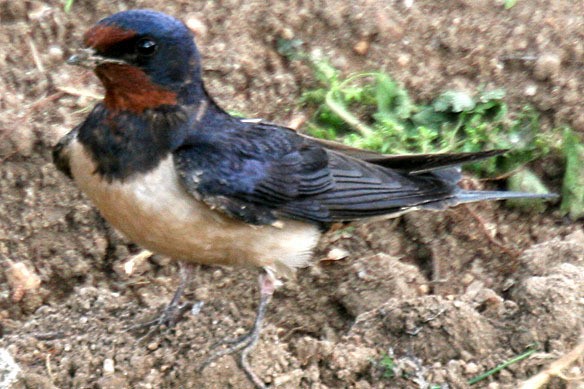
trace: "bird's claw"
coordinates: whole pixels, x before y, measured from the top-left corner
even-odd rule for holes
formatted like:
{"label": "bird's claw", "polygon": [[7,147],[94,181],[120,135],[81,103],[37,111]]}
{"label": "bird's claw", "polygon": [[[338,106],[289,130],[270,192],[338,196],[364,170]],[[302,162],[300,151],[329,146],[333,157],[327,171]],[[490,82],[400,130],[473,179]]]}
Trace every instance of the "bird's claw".
{"label": "bird's claw", "polygon": [[249,364],[248,359],[248,354],[255,346],[259,338],[259,332],[255,328],[247,334],[241,337],[233,339],[225,339],[215,343],[211,348],[213,349],[223,345],[231,345],[231,347],[218,351],[209,356],[199,367],[197,370],[201,372],[208,366],[215,361],[224,356],[236,353],[239,353],[238,365],[257,389],[266,389],[267,387],[259,377],[254,373]]}
{"label": "bird's claw", "polygon": [[129,332],[147,329],[149,330],[141,338],[149,337],[156,329],[167,329],[176,325],[184,316],[187,311],[191,310],[194,304],[191,302],[187,302],[181,305],[177,304],[169,304],[158,317],[150,321],[133,325],[125,329],[125,332]]}
{"label": "bird's claw", "polygon": [[259,279],[261,299],[255,321],[253,327],[250,332],[238,338],[232,339],[224,339],[212,345],[210,349],[214,349],[222,345],[232,345],[225,349],[215,352],[204,361],[197,370],[201,372],[212,363],[223,356],[236,353],[239,353],[238,364],[249,380],[254,384],[257,389],[266,389],[267,387],[261,379],[254,373],[249,364],[248,359],[248,354],[255,346],[259,339],[267,306],[270,301],[276,287],[280,284],[269,271],[265,274],[261,274]]}

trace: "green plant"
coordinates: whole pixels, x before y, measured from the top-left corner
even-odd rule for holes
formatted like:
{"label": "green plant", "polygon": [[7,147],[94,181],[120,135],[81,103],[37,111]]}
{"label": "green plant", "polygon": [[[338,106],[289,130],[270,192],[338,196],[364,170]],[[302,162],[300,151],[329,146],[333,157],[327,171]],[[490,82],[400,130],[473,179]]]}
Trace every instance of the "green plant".
{"label": "green plant", "polygon": [[504,3],[504,8],[506,9],[510,9],[516,5],[517,1],[518,0],[505,0]]}
{"label": "green plant", "polygon": [[469,380],[468,383],[469,385],[473,385],[493,375],[506,368],[527,358],[533,354],[537,351],[537,345],[532,345],[528,350],[521,354],[500,364],[494,368]]}
{"label": "green plant", "polygon": [[[298,50],[302,42],[280,40],[277,45],[281,54],[293,60],[305,60],[310,62],[320,86],[302,93],[301,101],[305,106],[314,107],[314,113],[308,124],[307,132],[313,136],[331,140],[339,140],[349,145],[390,154],[414,153],[467,152],[491,149],[510,149],[505,155],[465,166],[469,170],[478,175],[492,177],[508,177],[510,189],[538,193],[550,193],[547,188],[536,174],[526,167],[529,162],[552,153],[565,157],[567,167],[562,190],[563,197],[562,210],[574,219],[584,216],[584,194],[582,178],[584,174],[584,146],[581,140],[566,129],[562,140],[558,131],[540,132],[539,113],[528,105],[518,111],[510,112],[503,90],[480,90],[474,95],[458,91],[446,91],[429,104],[416,104],[409,96],[408,92],[387,74],[379,71],[350,74],[345,77],[325,59],[310,56]],[[508,202],[512,205],[542,210],[546,207],[542,202],[537,207],[537,200]]]}
{"label": "green plant", "polygon": [[563,147],[562,149],[566,163],[565,173],[563,182],[561,210],[573,220],[584,217],[584,144],[581,139],[569,128],[565,128],[563,136]]}
{"label": "green plant", "polygon": [[385,354],[379,362],[379,364],[383,371],[383,378],[390,379],[395,377],[395,372],[394,370],[395,362],[394,358],[389,355],[390,354]]}
{"label": "green plant", "polygon": [[328,139],[339,139],[349,145],[391,154],[406,153],[468,152],[490,149],[514,149],[504,157],[500,157],[471,166],[472,171],[486,175],[502,174],[518,168],[530,161],[548,153],[550,141],[546,135],[539,132],[538,114],[528,106],[518,113],[511,115],[504,100],[505,93],[501,90],[482,91],[473,96],[464,92],[446,91],[429,105],[418,105],[413,102],[406,90],[385,73],[379,72],[357,73],[342,79],[339,71],[333,67],[325,60],[314,60],[314,73],[323,86],[303,93],[302,102],[317,108],[307,130],[311,135]]}
{"label": "green plant", "polygon": [[74,1],[75,0],[64,0],[64,11],[67,13],[69,13],[73,5]]}

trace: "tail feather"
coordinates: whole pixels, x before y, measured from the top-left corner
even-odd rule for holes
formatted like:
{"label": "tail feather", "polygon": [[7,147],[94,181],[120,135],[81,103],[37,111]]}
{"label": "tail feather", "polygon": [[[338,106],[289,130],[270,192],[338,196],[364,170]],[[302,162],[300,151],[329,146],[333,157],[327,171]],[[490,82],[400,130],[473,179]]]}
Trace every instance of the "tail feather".
{"label": "tail feather", "polygon": [[551,193],[547,194],[542,194],[519,192],[491,191],[481,191],[459,190],[450,197],[448,198],[434,201],[430,201],[424,204],[420,204],[407,210],[408,211],[420,208],[430,210],[442,210],[462,204],[484,201],[496,201],[516,199],[552,200],[560,197],[556,194]]}
{"label": "tail feather", "polygon": [[514,199],[534,199],[551,200],[559,197],[557,194],[551,193],[540,194],[534,193],[517,192],[495,191],[477,191],[461,190],[455,194],[452,205],[482,201],[494,201]]}

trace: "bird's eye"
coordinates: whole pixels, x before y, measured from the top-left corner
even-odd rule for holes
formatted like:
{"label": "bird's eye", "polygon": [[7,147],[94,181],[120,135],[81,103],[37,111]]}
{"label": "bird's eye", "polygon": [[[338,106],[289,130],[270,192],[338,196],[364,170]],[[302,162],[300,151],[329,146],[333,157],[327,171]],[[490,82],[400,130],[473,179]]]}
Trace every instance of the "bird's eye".
{"label": "bird's eye", "polygon": [[137,53],[141,55],[146,57],[151,56],[155,53],[157,49],[157,45],[156,42],[151,39],[147,38],[144,38],[139,40],[136,44],[136,49]]}

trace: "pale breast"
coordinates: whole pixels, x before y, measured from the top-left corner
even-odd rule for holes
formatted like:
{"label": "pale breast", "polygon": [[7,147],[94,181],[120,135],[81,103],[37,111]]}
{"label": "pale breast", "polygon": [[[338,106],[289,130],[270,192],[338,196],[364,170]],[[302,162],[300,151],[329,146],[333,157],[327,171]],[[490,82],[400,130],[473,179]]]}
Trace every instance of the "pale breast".
{"label": "pale breast", "polygon": [[187,260],[204,264],[282,267],[292,269],[306,265],[317,242],[320,234],[317,228],[310,224],[285,219],[281,226],[252,226],[217,213],[187,193],[179,183],[171,156],[162,161],[158,167],[150,172],[133,176],[123,181],[108,182],[95,173],[95,165],[81,144],[75,141],[71,145],[71,171],[77,184],[95,204],[105,218],[132,241],[154,252],[182,260]]}

